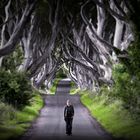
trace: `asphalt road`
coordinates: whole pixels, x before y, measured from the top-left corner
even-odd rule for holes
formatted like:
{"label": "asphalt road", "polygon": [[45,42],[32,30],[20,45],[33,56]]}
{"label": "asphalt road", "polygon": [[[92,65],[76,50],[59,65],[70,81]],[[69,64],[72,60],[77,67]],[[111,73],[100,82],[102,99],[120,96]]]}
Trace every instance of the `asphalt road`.
{"label": "asphalt road", "polygon": [[[22,140],[112,140],[112,137],[102,129],[100,125],[96,122],[96,120],[91,117],[87,109],[81,104],[80,99],[78,95],[69,95],[70,86],[70,82],[66,80],[62,81],[60,81],[58,86],[57,89],[56,95],[49,95],[45,96],[45,105],[43,109],[42,109],[39,117],[38,118],[33,124],[31,128],[25,134],[21,139]],[[64,107],[67,99],[70,99],[73,105],[75,110],[75,114],[73,122],[73,135],[68,137],[65,133],[65,123],[63,115]]]}

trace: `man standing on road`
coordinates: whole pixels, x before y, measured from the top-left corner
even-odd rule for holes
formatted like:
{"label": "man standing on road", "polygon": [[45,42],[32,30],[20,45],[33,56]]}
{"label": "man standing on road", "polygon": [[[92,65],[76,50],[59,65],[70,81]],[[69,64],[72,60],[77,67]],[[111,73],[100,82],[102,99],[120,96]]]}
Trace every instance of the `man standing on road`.
{"label": "man standing on road", "polygon": [[66,134],[68,135],[72,135],[72,124],[74,113],[74,109],[70,102],[70,100],[67,100],[66,105],[64,109],[64,119],[66,123]]}

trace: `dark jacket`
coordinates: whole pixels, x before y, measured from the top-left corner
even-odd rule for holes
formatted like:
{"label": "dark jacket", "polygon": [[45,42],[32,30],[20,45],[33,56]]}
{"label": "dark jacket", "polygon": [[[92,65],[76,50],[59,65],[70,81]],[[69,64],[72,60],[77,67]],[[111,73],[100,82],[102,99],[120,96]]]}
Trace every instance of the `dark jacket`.
{"label": "dark jacket", "polygon": [[68,106],[65,106],[64,111],[64,118],[73,118],[74,114],[74,109],[72,105]]}

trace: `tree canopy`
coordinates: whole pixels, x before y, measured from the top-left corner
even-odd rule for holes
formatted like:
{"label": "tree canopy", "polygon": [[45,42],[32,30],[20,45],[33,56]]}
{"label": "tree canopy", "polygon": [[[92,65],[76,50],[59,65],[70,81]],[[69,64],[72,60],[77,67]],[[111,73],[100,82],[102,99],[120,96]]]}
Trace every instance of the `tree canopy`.
{"label": "tree canopy", "polygon": [[44,82],[47,86],[58,70],[63,67],[68,71],[68,77],[69,77],[82,88],[97,89],[104,83],[111,85],[113,84],[112,73],[112,66],[120,60],[129,61],[129,56],[128,49],[134,41],[139,32],[135,31],[140,31],[140,27],[138,22],[140,22],[138,15],[140,7],[139,1],[125,0],[45,0],[41,1],[37,0],[1,0],[0,5],[0,58],[0,63],[1,69],[4,65],[4,59],[19,49],[23,57],[20,64],[16,66],[16,70],[19,71],[26,72],[33,85],[39,88]]}

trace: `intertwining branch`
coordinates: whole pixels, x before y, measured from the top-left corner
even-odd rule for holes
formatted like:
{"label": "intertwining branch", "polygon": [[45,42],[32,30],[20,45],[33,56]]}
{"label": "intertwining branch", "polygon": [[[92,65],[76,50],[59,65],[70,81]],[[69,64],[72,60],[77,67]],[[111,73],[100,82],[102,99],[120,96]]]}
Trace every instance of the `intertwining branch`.
{"label": "intertwining branch", "polygon": [[[57,71],[61,68],[66,68],[68,77],[69,77],[82,88],[98,89],[101,84],[106,83],[110,85],[113,83],[112,76],[112,66],[118,59],[118,57],[127,57],[127,48],[134,39],[134,36],[132,30],[133,25],[129,15],[135,12],[130,2],[126,0],[77,0],[79,1],[71,0],[45,0],[47,1],[31,0],[22,1],[16,0],[8,0],[6,1],[2,0],[0,3],[0,8],[1,12],[0,17],[0,67],[2,67],[2,62],[4,57],[14,52],[18,46],[22,50],[23,58],[21,65],[16,70],[22,72],[27,72],[34,86],[38,88],[44,83],[48,86],[54,78]],[[119,52],[119,54],[115,52]]]}

